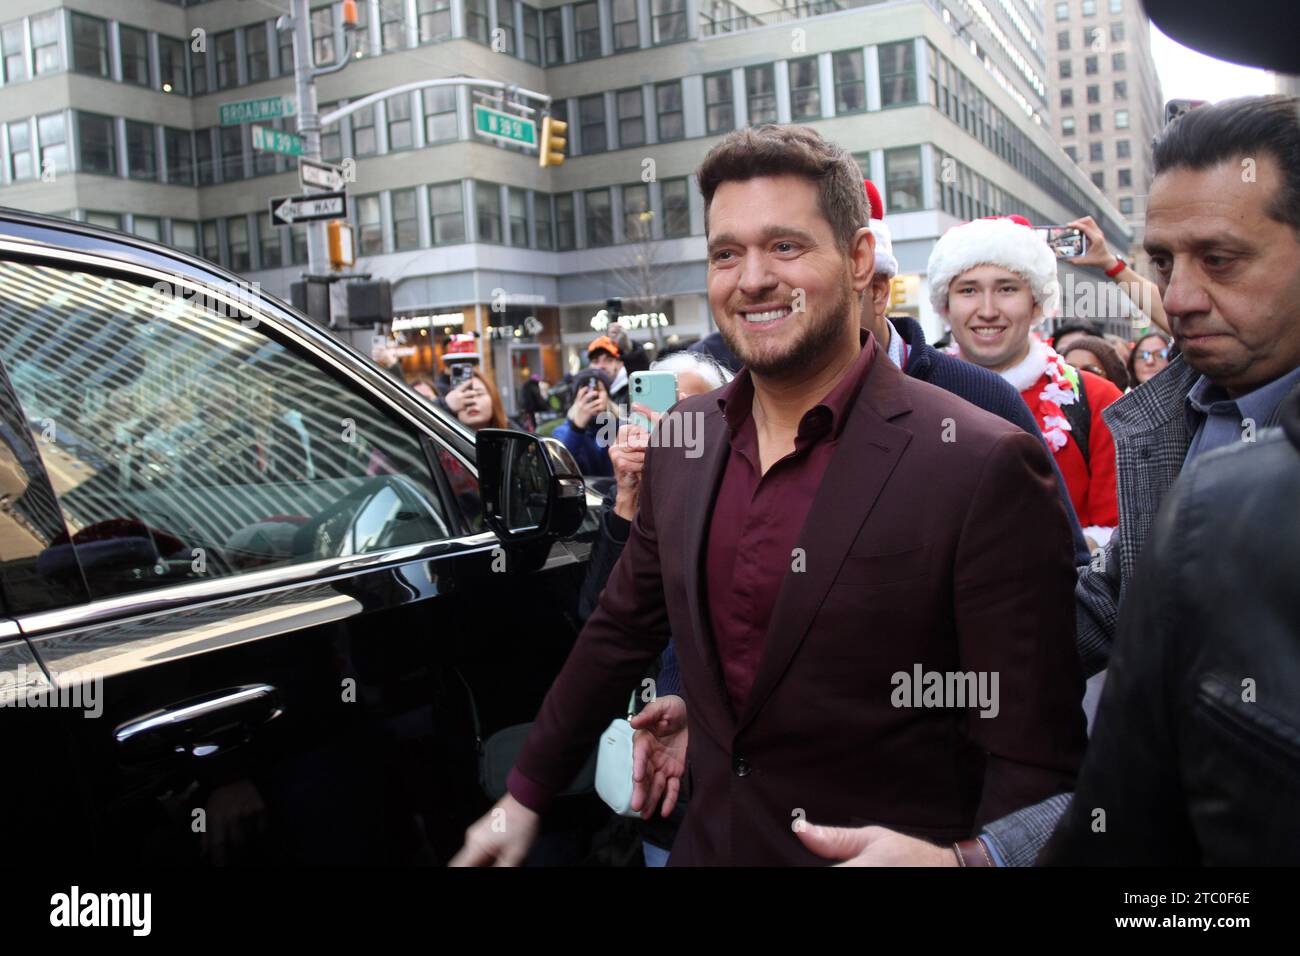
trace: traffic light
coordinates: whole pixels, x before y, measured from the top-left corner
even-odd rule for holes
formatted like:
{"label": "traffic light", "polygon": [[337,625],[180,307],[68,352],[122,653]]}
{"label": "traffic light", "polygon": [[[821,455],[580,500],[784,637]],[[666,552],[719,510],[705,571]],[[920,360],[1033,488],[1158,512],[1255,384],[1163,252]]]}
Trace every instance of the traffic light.
{"label": "traffic light", "polygon": [[539,157],[539,166],[545,167],[562,165],[565,159],[565,153],[567,126],[567,122],[556,119],[549,115],[543,116]]}

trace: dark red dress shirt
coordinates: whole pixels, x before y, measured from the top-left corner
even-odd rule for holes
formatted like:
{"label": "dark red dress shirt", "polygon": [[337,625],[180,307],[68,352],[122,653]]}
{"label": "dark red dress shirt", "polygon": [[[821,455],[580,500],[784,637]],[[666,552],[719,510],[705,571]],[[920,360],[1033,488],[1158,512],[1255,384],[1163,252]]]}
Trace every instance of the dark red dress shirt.
{"label": "dark red dress shirt", "polygon": [[830,392],[801,419],[793,452],[773,464],[766,474],[762,473],[756,427],[751,411],[754,392],[749,370],[745,368],[722,392],[717,401],[729,428],[730,450],[714,504],[706,546],[705,595],[708,617],[734,714],[741,715],[762,655],[772,611],[783,580],[798,559],[794,549],[823,476],[875,354],[876,340],[868,336],[858,357]]}

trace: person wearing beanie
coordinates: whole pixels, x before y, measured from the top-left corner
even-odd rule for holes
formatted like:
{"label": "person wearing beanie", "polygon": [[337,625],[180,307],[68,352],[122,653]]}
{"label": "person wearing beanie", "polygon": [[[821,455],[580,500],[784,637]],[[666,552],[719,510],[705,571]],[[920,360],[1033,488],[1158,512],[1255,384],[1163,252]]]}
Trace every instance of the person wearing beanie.
{"label": "person wearing beanie", "polygon": [[1103,546],[1118,523],[1115,450],[1110,432],[1100,413],[1122,395],[1119,389],[1102,377],[1074,369],[1033,331],[1044,317],[1054,315],[1061,295],[1055,255],[1023,217],[978,219],[949,229],[934,246],[927,266],[930,301],[952,330],[953,352],[963,359],[996,372],[1020,392],[1052,450],[1085,533],[1096,546]]}
{"label": "person wearing beanie", "polygon": [[570,451],[584,476],[595,477],[611,477],[613,473],[605,417],[617,413],[610,400],[610,378],[605,370],[594,365],[583,369],[575,376],[572,389],[573,401],[563,422],[551,434]]}
{"label": "person wearing beanie", "polygon": [[[918,321],[906,314],[888,314],[891,281],[900,269],[893,252],[891,233],[883,218],[883,204],[878,190],[870,180],[863,180],[871,212],[870,227],[875,237],[875,275],[863,301],[862,324],[886,350],[891,360],[907,375],[943,389],[1013,424],[1042,440],[1042,434],[1034,418],[1016,390],[995,373],[947,354],[927,343],[923,329]],[[1089,559],[1089,548],[1081,529],[1065,480],[1057,469],[1057,485],[1071,525],[1076,565],[1086,564]]]}
{"label": "person wearing beanie", "polygon": [[1113,384],[1122,392],[1128,388],[1129,382],[1124,360],[1120,358],[1114,346],[1105,338],[1084,335],[1071,337],[1068,349],[1060,353],[1068,364],[1080,372],[1088,372],[1104,377]]}

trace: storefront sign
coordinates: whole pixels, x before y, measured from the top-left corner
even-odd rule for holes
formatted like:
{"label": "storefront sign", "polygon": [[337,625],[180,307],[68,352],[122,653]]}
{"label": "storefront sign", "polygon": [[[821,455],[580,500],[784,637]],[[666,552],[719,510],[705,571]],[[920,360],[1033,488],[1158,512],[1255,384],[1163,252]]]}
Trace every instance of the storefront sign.
{"label": "storefront sign", "polygon": [[[617,321],[625,329],[630,330],[669,326],[670,321],[664,312],[651,313],[625,314],[618,317]],[[611,321],[607,310],[602,309],[596,313],[591,320],[592,329],[599,332],[605,331]]]}
{"label": "storefront sign", "polygon": [[394,318],[391,327],[393,332],[449,326],[462,326],[464,322],[464,315],[460,312],[451,312],[447,313],[398,316]]}

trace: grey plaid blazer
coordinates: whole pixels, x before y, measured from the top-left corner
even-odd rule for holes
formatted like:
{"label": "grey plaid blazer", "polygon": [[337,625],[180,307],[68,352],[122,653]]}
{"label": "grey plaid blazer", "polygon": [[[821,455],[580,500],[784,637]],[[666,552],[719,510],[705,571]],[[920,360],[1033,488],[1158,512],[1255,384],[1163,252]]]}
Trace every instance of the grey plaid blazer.
{"label": "grey plaid blazer", "polygon": [[[1079,569],[1076,590],[1077,645],[1087,677],[1104,670],[1117,629],[1119,605],[1163,500],[1180,474],[1192,437],[1187,428],[1186,397],[1200,375],[1179,355],[1161,373],[1104,409],[1102,416],[1113,436],[1117,458],[1118,529],[1092,563]],[[988,824],[980,835],[994,847],[1006,865],[1032,865],[1069,803],[1071,794],[1060,794]],[[1277,425],[1282,404],[1260,428]]]}

